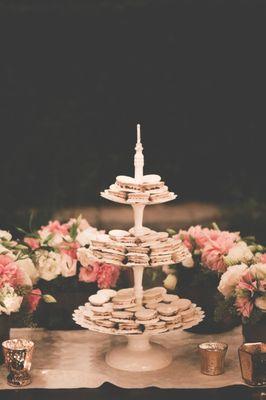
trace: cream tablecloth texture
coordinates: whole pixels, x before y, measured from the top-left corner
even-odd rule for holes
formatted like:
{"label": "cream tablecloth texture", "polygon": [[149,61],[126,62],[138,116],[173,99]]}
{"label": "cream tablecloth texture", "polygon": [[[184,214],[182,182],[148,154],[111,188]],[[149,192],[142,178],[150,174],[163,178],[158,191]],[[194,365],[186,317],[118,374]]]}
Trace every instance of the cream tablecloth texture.
{"label": "cream tablecloth texture", "polygon": [[[174,332],[159,336],[154,336],[152,340],[163,345],[171,350],[174,358],[173,363],[167,368],[153,372],[137,373],[118,371],[108,366],[104,360],[104,356],[110,347],[112,341],[121,342],[124,338],[95,333],[84,330],[78,331],[48,331],[40,329],[12,329],[11,338],[23,337],[32,339],[35,343],[35,350],[32,371],[32,384],[26,388],[96,388],[107,382],[123,388],[143,388],[152,386],[162,388],[218,388],[242,383],[237,351],[242,341],[241,329],[238,327],[231,331],[223,334],[207,335],[200,335],[184,332]],[[228,343],[229,347],[226,359],[226,368],[224,374],[216,377],[207,376],[200,373],[200,362],[196,345],[206,341],[222,341]],[[0,369],[0,389],[10,388],[6,382],[6,371],[4,365]]]}

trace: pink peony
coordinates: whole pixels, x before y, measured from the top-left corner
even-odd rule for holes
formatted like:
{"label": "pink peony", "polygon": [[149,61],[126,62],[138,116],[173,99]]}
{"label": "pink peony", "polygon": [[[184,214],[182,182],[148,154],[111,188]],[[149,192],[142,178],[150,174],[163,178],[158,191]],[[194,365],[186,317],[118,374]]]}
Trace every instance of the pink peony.
{"label": "pink peony", "polygon": [[120,273],[120,271],[119,267],[113,265],[107,264],[101,264],[97,276],[97,281],[99,288],[103,289],[104,288],[108,288],[113,287],[115,286]]}
{"label": "pink peony", "polygon": [[244,317],[249,318],[252,312],[253,308],[253,304],[248,297],[238,297],[236,300],[235,305],[237,309],[238,312]]}
{"label": "pink peony", "polygon": [[40,247],[40,243],[39,239],[29,237],[25,237],[24,240],[25,243],[29,245],[32,250],[34,250]]}
{"label": "pink peony", "polygon": [[32,290],[30,294],[27,297],[27,303],[29,312],[32,313],[36,310],[41,299],[41,294],[42,296],[41,290],[37,288],[37,289]]}
{"label": "pink peony", "polygon": [[227,255],[230,249],[235,245],[237,238],[236,234],[225,231],[221,231],[219,235],[216,240],[210,240],[208,244],[203,248],[202,255],[202,263],[207,267],[213,270],[220,272],[226,272],[227,266],[224,261],[223,256]]}

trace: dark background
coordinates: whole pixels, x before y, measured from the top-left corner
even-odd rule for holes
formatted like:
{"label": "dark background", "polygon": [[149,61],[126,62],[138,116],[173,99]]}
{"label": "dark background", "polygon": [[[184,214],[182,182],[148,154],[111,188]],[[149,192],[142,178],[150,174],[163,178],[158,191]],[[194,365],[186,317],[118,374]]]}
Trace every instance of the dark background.
{"label": "dark background", "polygon": [[265,41],[266,35],[266,2],[253,0],[234,1],[210,0],[149,0],[25,1],[2,1],[0,3],[1,72],[0,77],[0,220],[2,229],[26,223],[30,208],[37,209],[40,220],[49,218],[58,208],[107,203],[99,198],[98,192],[114,181],[116,174],[133,174],[133,148],[135,144],[135,124],[141,121],[147,173],[159,173],[180,196],[182,201],[194,201],[215,202],[222,206],[231,228],[242,229],[246,234],[255,233],[262,241],[266,232],[265,147],[264,140],[266,129],[265,113],[266,73]]}

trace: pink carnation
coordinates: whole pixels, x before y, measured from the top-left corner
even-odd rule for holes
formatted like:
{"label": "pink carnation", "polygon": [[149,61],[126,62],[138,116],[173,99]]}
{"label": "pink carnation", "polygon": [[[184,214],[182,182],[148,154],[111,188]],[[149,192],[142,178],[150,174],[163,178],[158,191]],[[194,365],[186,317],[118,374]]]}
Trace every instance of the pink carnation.
{"label": "pink carnation", "polygon": [[39,239],[29,237],[25,237],[24,240],[25,243],[29,245],[32,250],[34,250],[40,247],[40,243]]}
{"label": "pink carnation", "polygon": [[252,312],[253,308],[253,304],[248,297],[238,297],[236,300],[235,305],[237,309],[238,312],[244,317],[249,318]]}
{"label": "pink carnation", "polygon": [[118,278],[120,273],[120,271],[119,267],[113,265],[107,264],[101,264],[101,266],[99,269],[97,276],[97,281],[99,288],[106,288],[115,287]]}
{"label": "pink carnation", "polygon": [[73,259],[77,259],[77,249],[81,246],[76,242],[62,242],[62,244],[60,246],[61,253],[67,254],[68,255]]}
{"label": "pink carnation", "polygon": [[25,276],[23,272],[13,260],[9,257],[4,255],[0,255],[0,287],[5,286],[3,285],[8,284],[14,287],[21,286],[25,285]]}
{"label": "pink carnation", "polygon": [[262,254],[260,256],[259,262],[261,263],[265,263],[266,265],[266,253]]}
{"label": "pink carnation", "polygon": [[213,241],[215,241],[222,236],[227,235],[225,236],[230,237],[234,240],[239,240],[239,233],[231,233],[227,231],[221,231],[217,229],[202,228],[199,224],[196,226],[192,226],[186,231],[181,229],[175,237],[182,240],[185,246],[191,251],[193,248],[194,241],[197,249],[203,249],[205,246]]}
{"label": "pink carnation", "polygon": [[248,269],[247,272],[241,276],[240,280],[237,286],[237,288],[244,290],[248,290],[251,294],[252,295],[257,289],[257,281],[250,271]]}
{"label": "pink carnation", "polygon": [[28,308],[29,312],[32,313],[36,310],[41,299],[41,294],[42,296],[41,290],[37,288],[37,289],[32,290],[30,294],[27,296],[27,300]]}
{"label": "pink carnation", "polygon": [[227,267],[224,261],[223,256],[227,255],[230,249],[235,245],[237,238],[236,234],[225,231],[221,231],[219,235],[216,240],[212,240],[203,248],[202,255],[202,263],[207,267],[213,270],[220,272],[225,272]]}
{"label": "pink carnation", "polygon": [[82,267],[80,268],[79,277],[79,281],[85,282],[89,283],[94,282],[97,280],[98,269],[99,271],[100,265],[97,263],[95,263],[87,267]]}
{"label": "pink carnation", "polygon": [[68,233],[68,228],[69,228],[68,224],[59,224],[61,223],[57,220],[53,221],[49,221],[48,225],[40,227],[42,228],[40,229],[47,229],[49,232],[54,233],[59,233],[63,235],[67,235]]}
{"label": "pink carnation", "polygon": [[97,282],[99,288],[109,288],[115,286],[120,273],[119,267],[113,265],[107,264],[101,264],[96,262],[91,265],[87,267],[80,267],[79,280],[85,282]]}

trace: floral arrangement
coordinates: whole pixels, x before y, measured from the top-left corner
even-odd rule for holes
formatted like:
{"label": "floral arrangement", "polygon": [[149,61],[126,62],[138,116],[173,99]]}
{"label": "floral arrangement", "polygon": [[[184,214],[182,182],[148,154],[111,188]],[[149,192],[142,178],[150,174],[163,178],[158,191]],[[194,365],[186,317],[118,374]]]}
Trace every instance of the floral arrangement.
{"label": "floral arrangement", "polygon": [[115,286],[120,272],[119,268],[112,265],[100,263],[92,263],[88,256],[88,248],[92,239],[97,239],[105,233],[89,225],[88,221],[80,216],[77,218],[72,218],[65,223],[61,224],[58,220],[50,221],[47,225],[43,226],[37,231],[29,233],[22,231],[25,235],[22,244],[26,246],[28,250],[28,254],[32,261],[35,267],[35,279],[41,279],[48,282],[54,280],[60,276],[64,278],[76,277],[78,281],[87,283],[96,282],[100,288],[107,288]]}
{"label": "floral arrangement", "polygon": [[[215,223],[212,228],[198,226],[192,226],[187,230],[181,230],[177,233],[171,230],[172,235],[181,240],[192,254],[184,261],[181,266],[191,270],[197,270],[197,279],[204,284],[208,278],[214,281],[218,290],[222,295],[217,303],[217,307],[215,311],[215,317],[216,321],[221,321],[228,312],[234,317],[242,317],[243,322],[248,321],[256,321],[260,319],[266,311],[266,255],[264,246],[257,244],[254,237],[242,238],[239,232],[221,231]],[[164,269],[167,275],[164,283],[167,288],[174,290],[178,282],[179,265]]]}
{"label": "floral arrangement", "polygon": [[[226,305],[238,313],[241,317],[243,322],[249,322],[254,323],[260,320],[266,314],[266,254],[256,254],[251,265],[242,263],[242,264],[230,266],[222,276],[219,284],[218,289],[224,296]],[[254,260],[258,263],[253,264]]]}
{"label": "floral arrangement", "polygon": [[[213,228],[201,227],[200,225],[192,226],[187,230],[181,230],[177,233],[172,230],[168,230],[175,238],[180,239],[192,254],[187,259],[183,261],[182,265],[187,268],[201,268],[205,273],[212,272],[219,276],[226,271],[229,266],[237,263],[250,261],[254,255],[251,247],[241,238],[239,233],[220,230],[216,224],[213,224]],[[176,267],[174,267],[166,270],[167,275],[172,274],[176,275]],[[167,277],[166,283],[171,282],[173,287],[174,279]]]}
{"label": "floral arrangement", "polygon": [[30,258],[26,256],[23,251],[23,247],[13,240],[11,234],[6,231],[0,230],[0,315],[3,314],[9,315],[17,312],[22,308],[26,309],[27,313],[32,314],[36,309],[42,297],[47,302],[53,302],[54,300],[50,295],[42,296],[40,289],[34,287],[35,280],[34,275],[35,268]]}

